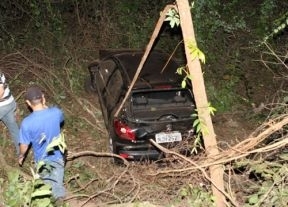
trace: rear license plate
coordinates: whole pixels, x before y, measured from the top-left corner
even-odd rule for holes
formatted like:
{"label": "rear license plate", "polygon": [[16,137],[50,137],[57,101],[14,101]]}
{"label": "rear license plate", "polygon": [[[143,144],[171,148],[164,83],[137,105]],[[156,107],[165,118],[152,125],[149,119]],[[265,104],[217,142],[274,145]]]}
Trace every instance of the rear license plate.
{"label": "rear license plate", "polygon": [[182,141],[182,137],[180,132],[174,131],[172,132],[165,132],[157,133],[155,136],[157,144],[158,143],[166,143],[178,141]]}

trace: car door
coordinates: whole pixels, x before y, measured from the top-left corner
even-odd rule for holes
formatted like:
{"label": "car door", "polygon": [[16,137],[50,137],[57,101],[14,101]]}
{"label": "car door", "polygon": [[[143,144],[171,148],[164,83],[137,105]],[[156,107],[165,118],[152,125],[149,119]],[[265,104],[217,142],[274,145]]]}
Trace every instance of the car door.
{"label": "car door", "polygon": [[119,68],[112,59],[109,59],[104,61],[100,62],[97,76],[96,75],[96,80],[99,93],[100,102],[103,115],[106,126],[108,128],[110,122],[109,117],[113,117],[114,114],[110,114],[115,110],[113,109],[117,106],[120,99],[121,94],[123,94],[123,80],[121,72]]}

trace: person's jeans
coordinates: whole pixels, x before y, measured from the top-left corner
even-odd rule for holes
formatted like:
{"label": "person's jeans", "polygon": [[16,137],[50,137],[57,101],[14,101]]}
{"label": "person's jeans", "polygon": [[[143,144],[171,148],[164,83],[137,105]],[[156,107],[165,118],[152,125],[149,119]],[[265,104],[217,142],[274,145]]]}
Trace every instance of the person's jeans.
{"label": "person's jeans", "polygon": [[14,144],[16,149],[17,155],[19,155],[19,127],[16,120],[15,115],[16,106],[16,102],[13,100],[12,102],[6,105],[2,106],[0,106],[0,118],[4,123],[8,129],[13,139]]}
{"label": "person's jeans", "polygon": [[65,197],[66,192],[63,184],[64,178],[64,160],[60,160],[56,162],[54,161],[49,161],[45,160],[44,162],[48,165],[47,168],[46,170],[46,168],[39,173],[41,178],[43,181],[45,183],[50,185],[52,189],[52,194],[55,199],[61,198]]}

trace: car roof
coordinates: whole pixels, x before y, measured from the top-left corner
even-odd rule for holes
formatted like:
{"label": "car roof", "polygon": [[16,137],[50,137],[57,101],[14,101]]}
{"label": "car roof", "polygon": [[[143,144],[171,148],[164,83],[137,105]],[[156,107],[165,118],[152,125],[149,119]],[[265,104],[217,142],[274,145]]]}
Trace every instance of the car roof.
{"label": "car roof", "polygon": [[[133,88],[143,88],[159,86],[160,87],[165,85],[176,86],[174,85],[180,86],[181,82],[184,78],[177,74],[176,75],[176,71],[181,65],[174,59],[170,57],[170,55],[158,50],[150,52],[146,60],[138,78]],[[142,58],[144,54],[144,51],[137,50],[133,50],[129,51],[125,50],[120,52],[112,53],[109,57],[114,59],[126,72],[128,76],[130,83],[131,83]]]}

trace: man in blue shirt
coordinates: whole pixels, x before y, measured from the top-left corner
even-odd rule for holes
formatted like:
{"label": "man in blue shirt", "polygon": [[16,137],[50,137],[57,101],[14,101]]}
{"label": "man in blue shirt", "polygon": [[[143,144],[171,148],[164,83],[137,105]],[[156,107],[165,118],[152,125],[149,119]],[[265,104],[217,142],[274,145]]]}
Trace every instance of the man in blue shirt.
{"label": "man in blue shirt", "polygon": [[32,109],[32,113],[23,120],[20,127],[19,141],[20,145],[19,165],[22,166],[25,157],[30,144],[33,149],[36,166],[40,161],[45,163],[44,169],[42,171],[38,172],[42,180],[50,185],[51,184],[53,197],[56,199],[62,199],[65,195],[65,189],[63,185],[64,173],[64,156],[60,149],[56,148],[51,151],[47,152],[47,146],[54,140],[61,137],[61,125],[64,120],[64,116],[62,110],[56,107],[47,107],[45,103],[45,99],[44,95],[39,87],[35,86],[28,88],[25,99],[28,106]]}

